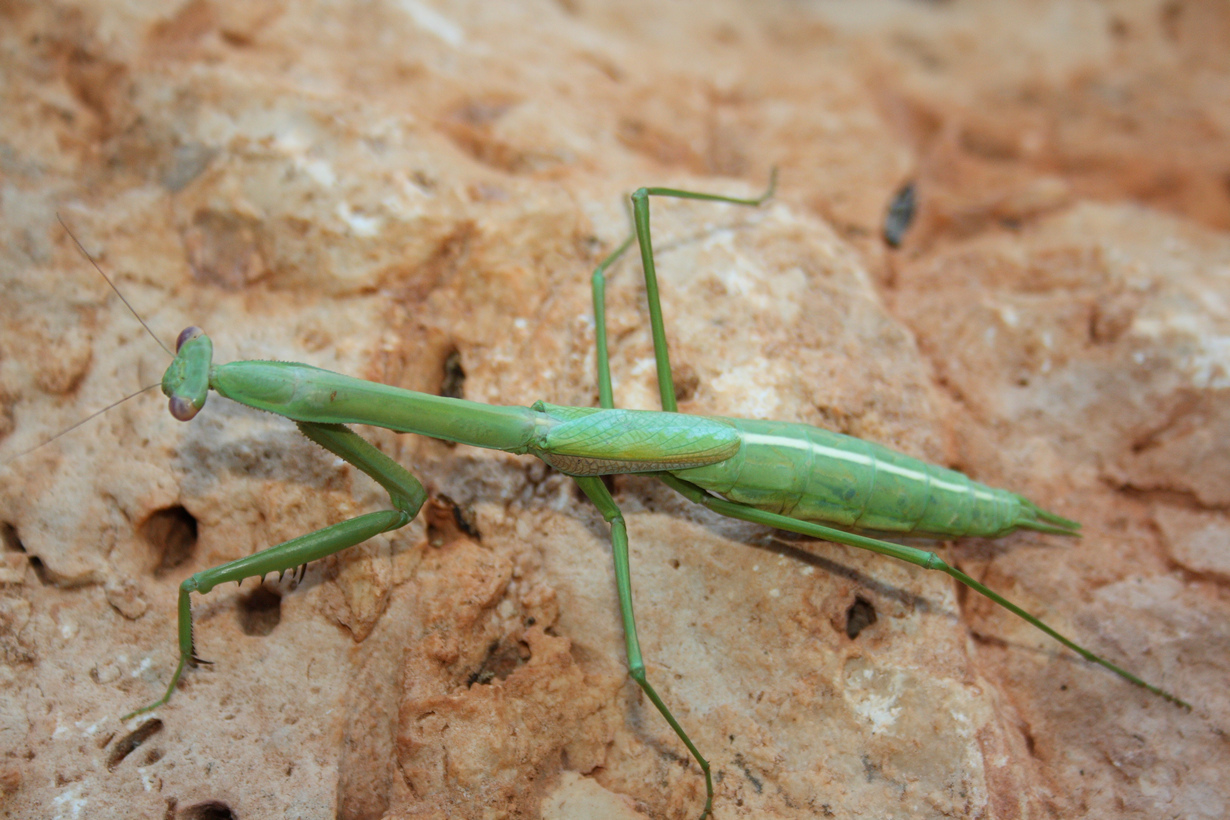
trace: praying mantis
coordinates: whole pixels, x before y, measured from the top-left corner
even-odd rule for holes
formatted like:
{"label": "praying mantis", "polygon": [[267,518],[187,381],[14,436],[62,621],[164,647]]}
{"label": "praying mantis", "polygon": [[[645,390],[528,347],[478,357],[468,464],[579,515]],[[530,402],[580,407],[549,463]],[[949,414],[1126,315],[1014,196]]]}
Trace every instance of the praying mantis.
{"label": "praying mantis", "polygon": [[[601,263],[592,276],[600,408],[568,408],[540,402],[529,408],[502,407],[402,390],[302,365],[267,362],[212,363],[210,338],[197,328],[184,330],[162,384],[174,417],[187,422],[203,410],[208,391],[294,420],[306,436],[365,473],[388,491],[394,509],[360,516],[289,541],[240,560],[194,574],[181,584],[178,612],[179,661],[162,697],[125,717],[144,713],[167,703],[188,666],[195,662],[190,594],[207,592],[218,584],[290,570],[406,524],[418,514],[427,496],[417,478],[342,425],[362,423],[515,453],[531,453],[574,479],[609,524],[630,674],[701,768],[706,792],[702,818],[713,812],[714,786],[709,763],[649,680],[635,628],[626,523],[602,476],[630,473],[652,475],[690,500],[722,515],[874,551],[945,573],[1016,614],[1090,660],[1181,706],[1184,702],[1076,644],[930,552],[804,520],[816,518],[866,530],[944,536],[1004,534],[1018,528],[1062,535],[1076,535],[1077,525],[1010,493],[977,484],[961,475],[864,442],[809,426],[678,414],[655,271],[649,220],[649,196],[675,197],[757,207],[773,194],[775,178],[763,196],[745,199],[662,188],[640,189],[633,197],[634,233]],[[606,271],[636,242],[645,278],[662,412],[616,410],[611,381],[605,315]],[[799,470],[800,457],[813,465]]]}

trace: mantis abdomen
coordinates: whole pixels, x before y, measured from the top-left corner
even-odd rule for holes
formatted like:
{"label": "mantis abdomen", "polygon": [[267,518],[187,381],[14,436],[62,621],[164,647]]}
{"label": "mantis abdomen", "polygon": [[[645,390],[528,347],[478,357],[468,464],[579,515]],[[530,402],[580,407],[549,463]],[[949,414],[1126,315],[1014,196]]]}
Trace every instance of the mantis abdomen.
{"label": "mantis abdomen", "polygon": [[774,513],[856,529],[943,537],[974,536],[997,537],[1022,528],[1070,535],[1078,525],[1046,511],[1013,492],[984,485],[956,471],[915,459],[877,444],[805,424],[729,418],[721,418],[739,431],[740,447],[732,457],[713,464],[673,472],[678,477],[732,500]]}

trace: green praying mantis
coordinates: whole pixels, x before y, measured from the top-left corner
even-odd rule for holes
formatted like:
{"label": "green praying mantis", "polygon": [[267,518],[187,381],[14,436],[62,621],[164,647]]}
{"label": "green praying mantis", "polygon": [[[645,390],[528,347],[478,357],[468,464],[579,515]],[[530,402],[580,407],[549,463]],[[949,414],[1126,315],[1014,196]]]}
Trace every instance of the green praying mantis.
{"label": "green praying mantis", "polygon": [[[163,696],[125,716],[125,720],[167,704],[187,667],[199,662],[194,649],[191,598],[223,583],[292,570],[411,523],[428,498],[417,478],[345,425],[359,423],[538,458],[573,479],[609,525],[629,673],[702,769],[706,793],[701,819],[712,814],[714,790],[710,764],[648,679],[634,620],[627,528],[622,513],[602,477],[619,474],[647,474],[713,512],[752,523],[861,548],[944,573],[1014,613],[1090,661],[1178,705],[1189,708],[1186,702],[1082,647],[930,551],[886,541],[867,532],[940,538],[967,536],[997,537],[1022,529],[1059,535],[1078,535],[1079,524],[1044,510],[1018,494],[981,484],[960,473],[900,454],[880,445],[803,424],[682,414],[678,412],[654,263],[650,225],[649,197],[668,197],[756,207],[774,195],[776,171],[763,194],[751,199],[664,188],[642,188],[631,195],[634,232],[593,271],[592,280],[600,408],[567,407],[538,402],[528,408],[490,405],[411,391],[290,362],[250,361],[213,364],[211,339],[198,327],[184,329],[161,383],[173,417],[186,422],[202,411],[211,390],[228,399],[293,420],[305,436],[367,474],[387,491],[393,509],[368,513],[295,538],[236,561],[196,573],[181,583],[178,598],[178,663]],[[640,248],[662,411],[627,410],[615,408],[608,353],[605,302],[606,272],[635,242]]]}

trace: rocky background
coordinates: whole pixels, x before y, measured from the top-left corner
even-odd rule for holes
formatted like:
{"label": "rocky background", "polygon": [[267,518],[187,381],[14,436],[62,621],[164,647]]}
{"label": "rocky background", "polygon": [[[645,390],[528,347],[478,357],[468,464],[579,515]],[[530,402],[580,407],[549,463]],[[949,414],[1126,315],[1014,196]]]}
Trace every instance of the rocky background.
{"label": "rocky background", "polygon": [[[168,359],[71,242],[60,217],[166,345],[189,323],[213,335],[219,360],[287,358],[418,390],[510,404],[596,404],[589,270],[627,234],[625,194],[644,184],[753,195],[779,167],[780,195],[760,210],[699,203],[653,204],[663,295],[683,411],[803,421],[862,436],[1017,490],[1085,525],[1081,540],[1027,534],[940,546],[950,560],[1090,647],[1192,702],[1190,714],[1082,661],[1018,619],[940,577],[883,558],[718,519],[642,477],[612,483],[630,524],[634,592],[649,676],[715,767],[715,817],[1219,818],[1230,812],[1230,695],[1230,7],[1219,0],[1092,2],[735,2],[374,0],[370,2],[2,2],[0,11],[0,811],[9,817],[320,818],[696,818],[704,781],[671,731],[627,677],[605,524],[566,479],[533,460],[365,430],[433,492],[427,512],[409,528],[308,567],[302,583],[226,586],[194,600],[199,653],[214,665],[189,671],[167,707],[125,723],[118,717],[160,695],[174,668],[176,585],[189,574],[386,503],[370,481],[301,438],[288,422],[214,398],[191,424],[173,421],[156,391],[132,399],[29,453],[52,435],[158,379]],[[614,270],[609,304],[616,393],[621,406],[655,408],[656,394],[638,265]],[[917,207],[888,221],[889,205],[909,187]]]}

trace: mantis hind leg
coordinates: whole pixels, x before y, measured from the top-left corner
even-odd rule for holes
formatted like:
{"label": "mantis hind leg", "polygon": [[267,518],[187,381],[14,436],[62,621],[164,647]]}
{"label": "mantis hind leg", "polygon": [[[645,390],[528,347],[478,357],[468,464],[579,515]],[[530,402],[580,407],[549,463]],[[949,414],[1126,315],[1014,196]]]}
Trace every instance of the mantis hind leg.
{"label": "mantis hind leg", "polygon": [[777,169],[773,168],[766,191],[756,198],[743,198],[658,187],[638,189],[632,196],[634,233],[600,263],[592,275],[598,378],[600,405],[605,408],[614,407],[609,364],[605,318],[605,279],[607,270],[630,246],[634,238],[639,246],[644,274],[660,396],[663,410],[676,412],[677,405],[663,320],[651,240],[649,197],[654,196],[697,200],[756,207],[773,196],[777,182]]}
{"label": "mantis hind leg", "polygon": [[299,423],[300,430],[310,439],[358,468],[382,485],[389,493],[394,509],[366,514],[306,534],[240,559],[196,573],[181,583],[178,601],[179,662],[163,697],[124,716],[124,720],[160,707],[169,701],[186,667],[203,662],[195,654],[190,600],[191,592],[206,593],[219,584],[293,570],[305,564],[363,542],[380,533],[397,529],[412,521],[426,499],[426,492],[420,482],[401,466],[345,426],[338,424]]}
{"label": "mantis hind leg", "polygon": [[1038,618],[962,571],[948,564],[933,552],[890,542],[762,510],[712,495],[694,484],[669,474],[658,474],[663,482],[690,500],[725,516],[883,554],[926,569],[943,573],[1016,615],[1089,661],[1099,665],[1128,681],[1188,710],[1191,705],[1167,691],[1146,681],[1087,649],[1054,629]]}

